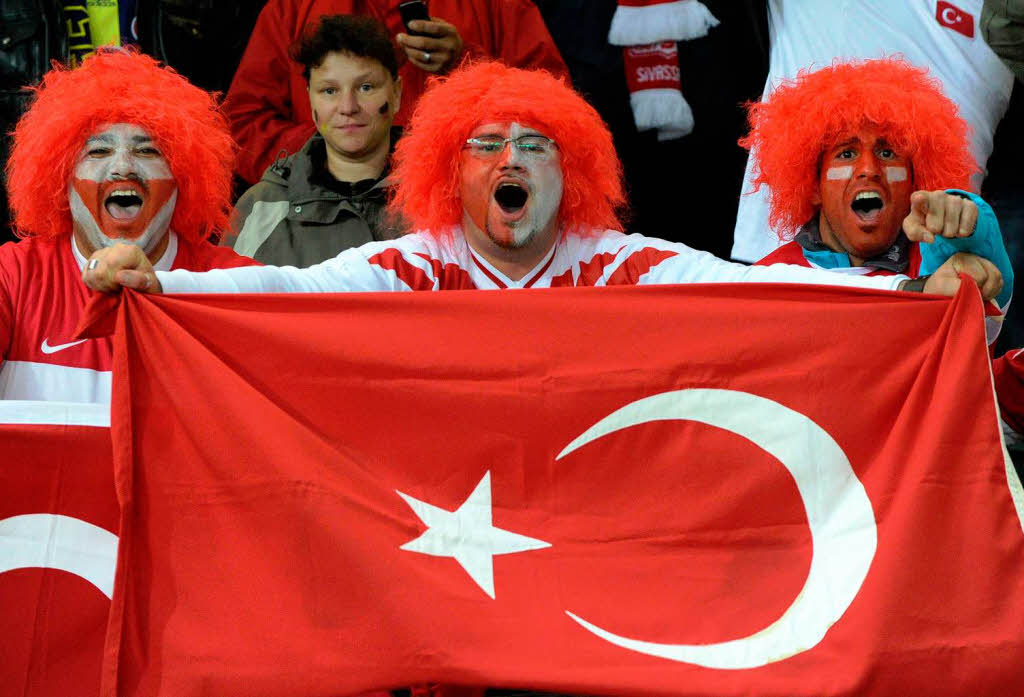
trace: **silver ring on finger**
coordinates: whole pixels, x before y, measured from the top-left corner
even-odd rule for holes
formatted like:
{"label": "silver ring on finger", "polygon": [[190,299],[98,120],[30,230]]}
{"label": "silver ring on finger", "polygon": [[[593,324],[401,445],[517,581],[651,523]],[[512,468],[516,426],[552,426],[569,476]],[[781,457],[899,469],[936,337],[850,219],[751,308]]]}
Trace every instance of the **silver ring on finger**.
{"label": "silver ring on finger", "polygon": [[93,259],[88,262],[87,269],[89,270],[93,270],[97,268],[98,264],[98,260],[97,259]]}
{"label": "silver ring on finger", "polygon": [[426,63],[430,63],[432,57],[430,52],[424,52],[424,54],[423,61]]}

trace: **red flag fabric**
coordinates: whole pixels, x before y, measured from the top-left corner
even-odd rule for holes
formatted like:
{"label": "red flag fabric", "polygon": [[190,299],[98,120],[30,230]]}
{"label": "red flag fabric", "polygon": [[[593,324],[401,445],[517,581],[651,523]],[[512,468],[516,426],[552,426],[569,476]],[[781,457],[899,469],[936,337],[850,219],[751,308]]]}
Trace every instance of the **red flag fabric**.
{"label": "red flag fabric", "polygon": [[4,697],[63,697],[70,694],[85,697],[99,694],[103,641],[113,588],[119,511],[114,491],[108,405],[45,402],[0,401],[0,626],[0,694]]}
{"label": "red flag fabric", "polygon": [[948,300],[903,294],[753,285],[305,296],[125,297],[118,316],[113,431],[122,538],[103,680],[105,695],[332,695],[431,682],[615,695],[1012,695],[1024,681],[1024,553],[1020,485],[1001,444],[985,345],[981,303],[976,291]]}

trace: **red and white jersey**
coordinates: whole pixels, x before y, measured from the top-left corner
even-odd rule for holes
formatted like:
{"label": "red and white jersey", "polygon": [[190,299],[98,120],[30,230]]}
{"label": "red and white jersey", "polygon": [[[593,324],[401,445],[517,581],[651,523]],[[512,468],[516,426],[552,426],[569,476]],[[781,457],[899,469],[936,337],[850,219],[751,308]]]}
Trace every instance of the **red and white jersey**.
{"label": "red and white jersey", "polygon": [[907,276],[864,277],[835,274],[825,271],[786,265],[750,267],[725,261],[678,243],[608,230],[586,235],[565,233],[536,267],[518,280],[512,280],[471,249],[460,229],[454,228],[449,234],[435,235],[419,232],[394,240],[370,243],[344,251],[336,257],[309,268],[277,267],[219,270],[199,275],[183,271],[157,272],[165,293],[215,292],[321,292],[536,288],[683,283],[756,282],[803,283],[893,289]]}
{"label": "red and white jersey", "polygon": [[[37,400],[77,402],[109,402],[111,385],[112,342],[107,338],[73,340],[72,336],[90,293],[80,279],[85,260],[69,235],[56,240],[32,238],[0,246],[0,399]],[[171,232],[167,250],[156,265],[158,269],[187,268],[198,270],[256,264],[252,260],[211,244],[186,244]]]}

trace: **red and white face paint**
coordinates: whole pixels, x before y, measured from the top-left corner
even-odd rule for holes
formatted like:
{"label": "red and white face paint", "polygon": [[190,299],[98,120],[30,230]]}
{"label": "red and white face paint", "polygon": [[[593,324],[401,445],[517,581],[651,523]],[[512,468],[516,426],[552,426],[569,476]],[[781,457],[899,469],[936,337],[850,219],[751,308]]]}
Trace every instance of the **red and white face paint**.
{"label": "red and white face paint", "polygon": [[69,190],[70,207],[75,230],[75,237],[83,254],[120,242],[136,244],[149,254],[163,241],[172,218],[177,196],[177,187],[167,162],[146,131],[134,125],[121,123],[103,126],[87,140],[79,156]]}
{"label": "red and white face paint", "polygon": [[836,251],[845,252],[856,260],[865,260],[882,253],[892,245],[900,231],[903,220],[909,212],[912,189],[910,161],[892,148],[877,128],[865,127],[852,137],[826,151],[822,157],[819,184],[821,211],[819,219],[822,241]]}
{"label": "red and white face paint", "polygon": [[[461,161],[460,193],[464,212],[464,233],[477,250],[485,240],[507,250],[524,248],[533,243],[549,248],[558,232],[557,216],[563,189],[560,155],[554,143],[539,153],[522,149],[512,142],[506,142],[494,153],[468,148],[463,150]],[[531,135],[544,136],[539,131],[513,122],[485,124],[473,130],[470,138],[489,138],[514,139]]]}

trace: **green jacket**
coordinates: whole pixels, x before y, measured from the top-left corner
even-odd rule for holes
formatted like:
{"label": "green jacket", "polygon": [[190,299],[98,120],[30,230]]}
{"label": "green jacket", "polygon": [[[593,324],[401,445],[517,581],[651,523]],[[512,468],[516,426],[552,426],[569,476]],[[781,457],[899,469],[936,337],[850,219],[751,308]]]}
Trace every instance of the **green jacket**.
{"label": "green jacket", "polygon": [[1024,0],[984,0],[980,23],[980,30],[984,39],[994,51],[1012,71],[1018,80],[1024,80]]}
{"label": "green jacket", "polygon": [[389,182],[386,176],[372,182],[361,182],[354,186],[341,185],[337,188],[350,190],[346,195],[317,182],[331,176],[326,172],[324,142],[320,134],[316,134],[296,153],[278,160],[265,171],[260,181],[244,193],[237,203],[232,216],[232,234],[223,241],[238,253],[269,265],[307,267],[333,257],[345,249],[376,240],[394,239],[405,232],[403,223],[387,213],[385,207]]}

